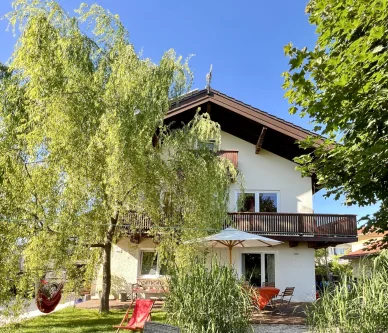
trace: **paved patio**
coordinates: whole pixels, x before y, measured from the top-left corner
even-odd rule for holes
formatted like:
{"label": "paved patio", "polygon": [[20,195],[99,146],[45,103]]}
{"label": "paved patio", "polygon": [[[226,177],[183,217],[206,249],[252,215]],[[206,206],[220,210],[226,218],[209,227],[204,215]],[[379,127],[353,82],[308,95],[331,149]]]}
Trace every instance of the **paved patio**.
{"label": "paved patio", "polygon": [[[307,303],[290,303],[290,306],[284,310],[282,314],[277,311],[273,311],[270,309],[266,309],[260,312],[255,312],[252,321],[253,324],[288,325],[305,325],[305,316],[304,309]],[[98,309],[100,302],[99,300],[88,300],[90,301],[83,302],[76,305],[77,308]],[[131,303],[131,301],[121,302],[118,300],[110,300],[110,309],[127,309]],[[163,301],[156,301],[154,307],[154,308],[159,309],[163,308]]]}
{"label": "paved patio", "polygon": [[255,312],[252,321],[253,323],[268,324],[274,324],[297,325],[304,325],[306,316],[305,313],[305,309],[308,303],[299,303],[295,302],[290,304],[288,307],[282,310],[281,313],[276,309],[266,308],[260,312]]}

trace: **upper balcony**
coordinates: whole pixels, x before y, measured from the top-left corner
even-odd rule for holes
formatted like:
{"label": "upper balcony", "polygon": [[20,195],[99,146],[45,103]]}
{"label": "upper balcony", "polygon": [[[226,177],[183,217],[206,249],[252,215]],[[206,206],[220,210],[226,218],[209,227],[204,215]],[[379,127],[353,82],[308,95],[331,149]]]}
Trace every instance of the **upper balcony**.
{"label": "upper balcony", "polygon": [[317,214],[291,213],[263,213],[259,212],[247,213],[237,212],[239,213],[228,213],[231,221],[225,225],[245,231],[262,235],[266,235],[271,238],[296,242],[304,241],[308,242],[329,243],[335,244],[346,243],[357,241],[357,222],[356,215]]}
{"label": "upper balcony", "polygon": [[[224,223],[224,227],[233,227],[243,231],[267,236],[271,238],[283,241],[288,241],[290,246],[297,246],[299,242],[308,242],[308,246],[316,248],[357,241],[357,224],[356,215],[315,214],[291,213],[268,213],[250,212],[244,213],[240,212],[236,213],[228,213],[230,219]],[[141,232],[145,232],[153,227],[150,219],[144,215],[133,213],[129,213],[124,217],[125,223]]]}

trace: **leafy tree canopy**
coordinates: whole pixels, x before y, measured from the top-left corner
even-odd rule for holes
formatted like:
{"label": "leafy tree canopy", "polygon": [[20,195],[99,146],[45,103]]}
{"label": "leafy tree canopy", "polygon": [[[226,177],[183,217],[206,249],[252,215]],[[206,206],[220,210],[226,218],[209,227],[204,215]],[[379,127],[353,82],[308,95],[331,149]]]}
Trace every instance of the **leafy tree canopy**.
{"label": "leafy tree canopy", "polygon": [[285,54],[291,58],[289,71],[284,73],[284,87],[287,91],[285,95],[291,104],[290,112],[310,117],[315,124],[315,130],[320,131],[326,138],[311,138],[302,143],[303,147],[316,146],[314,153],[302,156],[296,160],[304,174],[317,173],[319,184],[328,189],[327,195],[331,195],[338,200],[343,194],[346,199],[345,204],[363,206],[380,203],[380,208],[374,215],[365,217],[367,225],[366,232],[372,228],[376,231],[388,230],[388,108],[388,66],[388,51],[387,47],[388,13],[386,1],[376,0],[369,1],[363,0],[338,1],[334,0],[311,0],[306,8],[310,23],[316,26],[317,39],[315,48],[311,50],[306,48],[299,49],[290,44],[285,47]]}
{"label": "leafy tree canopy", "polygon": [[[76,263],[86,263],[86,275],[92,278],[97,261],[103,252],[103,290],[101,310],[108,311],[110,284],[110,256],[112,243],[131,229],[125,217],[128,210],[147,214],[157,227],[154,232],[163,236],[161,249],[174,250],[178,240],[192,237],[195,229],[196,235],[206,232],[206,228],[219,228],[225,216],[229,181],[236,172],[229,162],[196,143],[213,139],[220,145],[220,127],[205,114],[196,116],[190,124],[175,130],[163,126],[163,121],[172,99],[176,99],[190,87],[192,75],[187,63],[172,50],[167,51],[157,64],[136,54],[127,32],[117,16],[96,5],[89,7],[81,4],[74,17],[63,10],[54,0],[16,0],[13,5],[14,10],[6,16],[14,29],[20,29],[20,35],[7,68],[1,66],[0,96],[0,304],[9,304],[11,287],[16,285],[20,298],[49,268],[57,272],[66,268],[69,291],[76,285]],[[169,196],[173,207],[166,219],[162,196]],[[23,275],[19,274],[18,262],[23,255],[24,260]]]}

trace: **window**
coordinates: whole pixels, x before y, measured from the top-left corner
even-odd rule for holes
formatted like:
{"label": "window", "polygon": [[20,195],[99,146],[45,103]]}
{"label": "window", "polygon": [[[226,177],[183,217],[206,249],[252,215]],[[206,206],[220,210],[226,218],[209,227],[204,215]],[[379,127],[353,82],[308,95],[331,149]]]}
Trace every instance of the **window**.
{"label": "window", "polygon": [[342,248],[330,247],[332,248],[328,248],[329,255],[343,255],[345,254],[347,249],[346,248]]}
{"label": "window", "polygon": [[242,272],[246,280],[253,286],[261,286],[263,282],[271,282],[275,283],[275,255],[268,253],[242,253]]}
{"label": "window", "polygon": [[255,212],[256,208],[255,210],[256,203],[255,205],[255,193],[238,193],[238,211],[241,212]]}
{"label": "window", "polygon": [[141,276],[155,276],[155,277],[166,274],[166,267],[160,263],[158,256],[155,251],[151,250],[143,250],[145,251],[141,251],[140,258],[141,258],[140,265],[140,270]]}
{"label": "window", "polygon": [[195,149],[206,149],[210,151],[216,151],[217,149],[216,140],[214,139],[210,139],[206,141],[197,141],[195,145]]}
{"label": "window", "polygon": [[278,192],[250,191],[243,193],[237,193],[237,207],[238,212],[278,212]]}
{"label": "window", "polygon": [[262,212],[277,212],[277,193],[260,193],[259,196],[259,211]]}

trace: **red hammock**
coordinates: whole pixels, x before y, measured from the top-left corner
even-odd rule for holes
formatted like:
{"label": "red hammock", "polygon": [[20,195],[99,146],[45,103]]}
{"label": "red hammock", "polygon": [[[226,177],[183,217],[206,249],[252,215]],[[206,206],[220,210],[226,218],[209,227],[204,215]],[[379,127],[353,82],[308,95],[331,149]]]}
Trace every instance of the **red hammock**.
{"label": "red hammock", "polygon": [[63,283],[58,284],[54,283],[50,284],[43,280],[41,287],[38,292],[36,299],[36,304],[39,310],[43,313],[49,313],[53,311],[59,303],[62,295]]}

